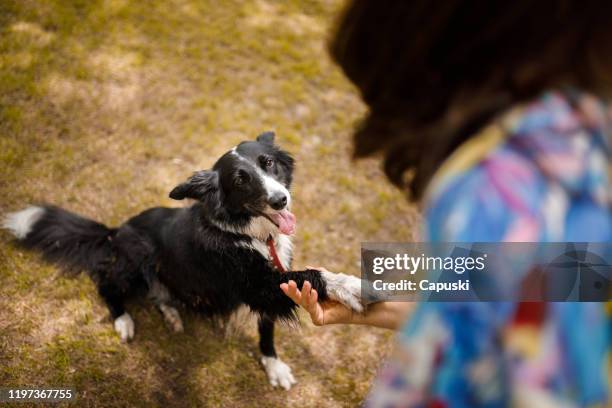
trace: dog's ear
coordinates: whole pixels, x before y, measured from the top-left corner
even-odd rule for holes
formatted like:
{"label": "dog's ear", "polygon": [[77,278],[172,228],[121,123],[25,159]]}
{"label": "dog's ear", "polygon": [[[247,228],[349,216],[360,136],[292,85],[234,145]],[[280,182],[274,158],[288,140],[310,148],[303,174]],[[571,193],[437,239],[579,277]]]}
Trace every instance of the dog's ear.
{"label": "dog's ear", "polygon": [[186,198],[190,198],[202,201],[206,199],[209,195],[215,194],[218,190],[218,175],[216,171],[208,170],[203,171],[199,171],[195,173],[185,182],[178,185],[170,192],[169,197],[176,200],[181,200]]}
{"label": "dog's ear", "polygon": [[257,135],[256,141],[265,144],[270,145],[274,145],[275,133],[271,131],[270,131],[262,133],[258,137]]}

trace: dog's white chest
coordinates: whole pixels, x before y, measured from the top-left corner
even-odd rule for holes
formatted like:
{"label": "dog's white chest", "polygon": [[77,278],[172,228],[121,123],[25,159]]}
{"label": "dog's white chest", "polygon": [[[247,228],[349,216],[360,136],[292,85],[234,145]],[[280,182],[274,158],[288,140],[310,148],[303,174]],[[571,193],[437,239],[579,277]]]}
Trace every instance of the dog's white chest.
{"label": "dog's white chest", "polygon": [[292,242],[290,236],[284,235],[279,235],[275,241],[275,245],[278,256],[281,263],[286,270],[290,270],[291,266],[292,254],[292,248],[293,250]]}

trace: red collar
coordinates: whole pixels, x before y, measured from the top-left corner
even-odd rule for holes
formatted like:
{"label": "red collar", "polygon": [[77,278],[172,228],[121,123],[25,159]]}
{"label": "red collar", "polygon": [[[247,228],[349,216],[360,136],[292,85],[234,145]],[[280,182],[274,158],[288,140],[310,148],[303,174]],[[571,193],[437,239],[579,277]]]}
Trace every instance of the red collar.
{"label": "red collar", "polygon": [[286,271],[281,262],[276,251],[274,239],[271,235],[267,240],[266,243],[268,247],[272,261],[273,265],[281,272],[286,272]]}

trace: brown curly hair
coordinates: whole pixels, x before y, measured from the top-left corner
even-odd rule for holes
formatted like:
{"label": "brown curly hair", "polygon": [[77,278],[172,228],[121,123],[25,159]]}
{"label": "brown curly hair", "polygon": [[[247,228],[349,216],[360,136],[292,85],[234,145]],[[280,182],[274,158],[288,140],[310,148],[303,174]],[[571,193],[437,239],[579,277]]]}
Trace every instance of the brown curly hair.
{"label": "brown curly hair", "polygon": [[382,152],[386,175],[395,184],[407,189],[413,198],[420,198],[432,176],[442,162],[453,150],[501,111],[515,104],[528,100],[547,90],[571,88],[590,92],[601,97],[608,97],[612,89],[612,2],[605,0],[516,0],[512,1],[460,0],[431,1],[427,0],[357,0],[350,2],[342,15],[330,45],[331,55],[360,91],[363,99],[369,108],[368,114],[355,132],[354,155],[359,158]]}

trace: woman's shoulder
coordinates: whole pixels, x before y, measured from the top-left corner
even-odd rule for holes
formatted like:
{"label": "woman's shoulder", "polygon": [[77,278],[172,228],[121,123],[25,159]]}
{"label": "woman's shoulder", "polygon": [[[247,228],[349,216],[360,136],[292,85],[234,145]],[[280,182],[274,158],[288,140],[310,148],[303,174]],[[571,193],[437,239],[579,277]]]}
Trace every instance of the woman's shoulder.
{"label": "woman's shoulder", "polygon": [[[603,129],[606,124],[601,115],[587,114],[579,107],[572,105],[558,94],[545,96],[532,104],[513,110],[484,129],[455,151],[434,177],[426,196],[425,207],[428,238],[435,241],[485,240],[530,241],[578,239],[567,236],[565,224],[572,220],[567,216],[588,207],[580,216],[610,222],[607,172],[606,147]],[[583,236],[573,231],[572,236]]]}

